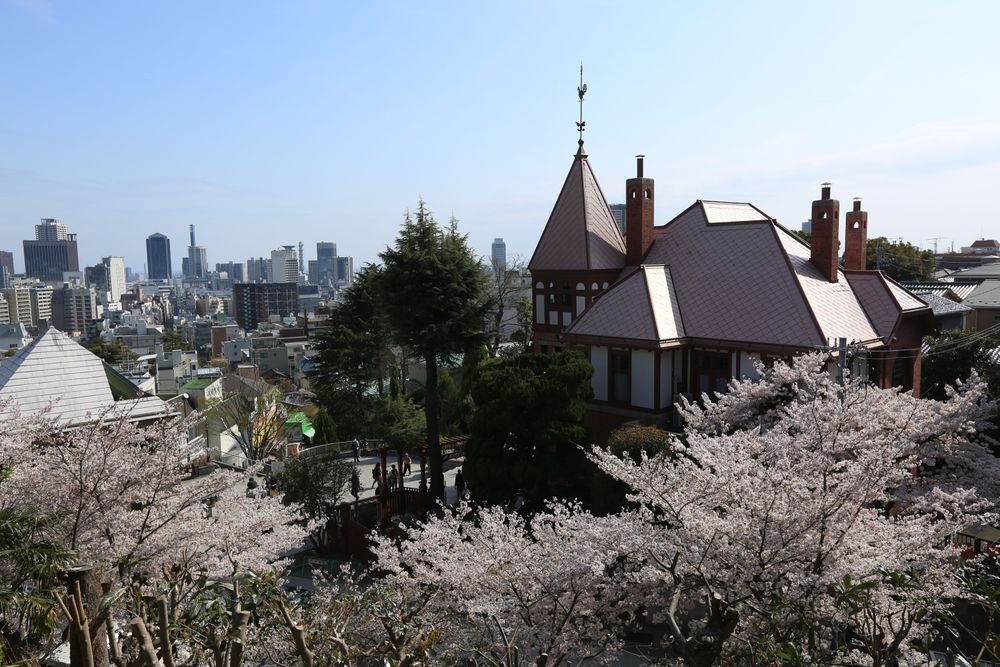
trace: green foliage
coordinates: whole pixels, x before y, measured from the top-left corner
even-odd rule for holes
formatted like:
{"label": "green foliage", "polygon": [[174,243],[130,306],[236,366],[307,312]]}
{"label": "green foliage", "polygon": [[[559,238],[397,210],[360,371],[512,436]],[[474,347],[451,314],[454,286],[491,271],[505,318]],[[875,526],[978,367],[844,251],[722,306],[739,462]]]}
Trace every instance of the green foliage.
{"label": "green foliage", "polygon": [[160,342],[162,343],[164,352],[179,350],[183,351],[188,349],[188,344],[181,333],[176,330],[167,330],[161,335]]}
{"label": "green foliage", "polygon": [[398,399],[402,396],[402,392],[400,374],[400,370],[398,367],[394,366],[391,371],[389,387],[389,396],[394,399]]}
{"label": "green foliage", "polygon": [[[934,278],[935,260],[933,252],[928,250],[922,250],[907,242],[893,243],[883,237],[868,240],[866,250],[866,265],[868,269],[875,269],[880,266],[883,273],[897,281],[931,280]],[[881,260],[877,259],[880,253]]]}
{"label": "green foliage", "polygon": [[985,335],[976,331],[955,331],[944,333],[938,337],[925,339],[932,349],[922,357],[921,364],[921,388],[923,397],[943,400],[947,397],[946,386],[953,385],[959,380],[967,380],[974,371],[988,383],[990,398],[1000,398],[1000,369],[993,360],[993,352],[1000,344],[1000,338],[994,335]]}
{"label": "green foliage", "polygon": [[532,314],[533,308],[530,298],[526,297],[522,297],[517,300],[516,305],[518,329],[512,333],[510,337],[513,342],[518,342],[524,352],[530,352],[532,343],[531,336],[533,327]]}
{"label": "green foliage", "polygon": [[352,286],[345,291],[344,301],[333,310],[327,328],[316,336],[316,369],[310,373],[310,378],[322,402],[343,433],[360,433],[366,430],[374,390],[382,391],[382,384],[392,360],[387,331],[384,320],[379,310],[377,295],[381,272],[379,267],[368,264],[358,273]]}
{"label": "green foliage", "polygon": [[589,433],[583,423],[584,403],[593,395],[590,381],[593,370],[586,358],[575,352],[562,352],[555,354],[524,354],[516,357],[488,360],[480,366],[471,392],[476,406],[464,469],[466,478],[477,499],[495,503],[509,503],[519,490],[523,490],[529,503],[539,504],[543,499],[554,496],[583,498],[587,495],[588,479],[593,470],[580,448],[588,443]]}
{"label": "green foliage", "polygon": [[337,506],[344,495],[350,481],[353,465],[346,460],[333,456],[318,455],[288,459],[280,477],[284,490],[283,500],[286,504],[299,503],[303,520],[325,520],[333,517]]}
{"label": "green foliage", "polygon": [[123,340],[118,340],[114,343],[108,343],[103,337],[99,337],[84,346],[90,351],[108,364],[114,364],[134,360],[137,358],[130,350]]}
{"label": "green foliage", "polygon": [[426,422],[424,413],[421,408],[404,397],[395,399],[390,396],[381,398],[375,403],[372,420],[371,431],[373,438],[384,440],[391,449],[416,450],[422,446],[426,437]]}
{"label": "green foliage", "polygon": [[456,220],[452,219],[448,229],[441,229],[421,200],[415,216],[407,215],[394,246],[380,254],[384,267],[379,285],[379,302],[396,343],[414,352],[426,362],[425,405],[431,488],[432,495],[443,498],[444,486],[442,460],[440,448],[440,416],[438,394],[438,366],[441,361],[481,343],[485,336],[483,329],[489,307],[484,288],[484,273],[467,243],[466,237],[458,232]]}
{"label": "green foliage", "polygon": [[671,452],[671,443],[669,433],[653,425],[631,424],[618,429],[611,434],[608,441],[608,446],[616,455],[621,456],[627,455],[637,462],[641,459],[640,452],[645,451],[649,457]]}
{"label": "green foliage", "polygon": [[335,424],[328,411],[325,407],[321,406],[317,410],[316,414],[313,420],[313,426],[315,433],[313,440],[313,444],[325,444],[337,441],[337,434]]}

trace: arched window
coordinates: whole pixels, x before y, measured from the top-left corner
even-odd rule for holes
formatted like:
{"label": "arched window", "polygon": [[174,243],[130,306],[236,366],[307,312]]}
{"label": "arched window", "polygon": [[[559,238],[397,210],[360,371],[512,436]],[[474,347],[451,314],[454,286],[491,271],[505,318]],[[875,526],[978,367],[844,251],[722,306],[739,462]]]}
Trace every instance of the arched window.
{"label": "arched window", "polygon": [[582,283],[577,283],[575,289],[579,291],[584,291],[586,286]]}

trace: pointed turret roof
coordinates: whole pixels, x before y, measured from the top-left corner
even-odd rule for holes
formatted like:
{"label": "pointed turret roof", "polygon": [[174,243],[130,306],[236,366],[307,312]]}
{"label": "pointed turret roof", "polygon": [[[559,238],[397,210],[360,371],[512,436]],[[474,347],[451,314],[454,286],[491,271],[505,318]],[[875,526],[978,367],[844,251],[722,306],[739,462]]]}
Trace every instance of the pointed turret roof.
{"label": "pointed turret roof", "polygon": [[576,156],[529,264],[529,271],[621,269],[625,263],[625,243],[585,154],[581,150]]}

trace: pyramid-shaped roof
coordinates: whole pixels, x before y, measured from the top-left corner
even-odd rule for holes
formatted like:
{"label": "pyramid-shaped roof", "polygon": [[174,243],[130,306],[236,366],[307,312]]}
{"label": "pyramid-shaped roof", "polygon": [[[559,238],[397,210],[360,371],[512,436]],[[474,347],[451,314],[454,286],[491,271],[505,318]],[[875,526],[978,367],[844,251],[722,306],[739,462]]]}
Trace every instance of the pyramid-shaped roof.
{"label": "pyramid-shaped roof", "polygon": [[581,152],[575,158],[529,264],[529,271],[621,269],[625,263],[625,243],[585,154]]}
{"label": "pyramid-shaped roof", "polygon": [[0,365],[0,399],[13,399],[23,415],[39,414],[50,405],[54,405],[52,416],[71,424],[84,422],[111,407],[115,403],[101,359],[57,329],[49,328],[45,333]]}
{"label": "pyramid-shaped roof", "polygon": [[643,265],[616,284],[613,298],[598,298],[570,327],[566,333],[576,336],[592,336],[604,338],[616,338],[629,341],[659,344],[665,341],[683,338],[685,333],[670,270],[662,265]]}

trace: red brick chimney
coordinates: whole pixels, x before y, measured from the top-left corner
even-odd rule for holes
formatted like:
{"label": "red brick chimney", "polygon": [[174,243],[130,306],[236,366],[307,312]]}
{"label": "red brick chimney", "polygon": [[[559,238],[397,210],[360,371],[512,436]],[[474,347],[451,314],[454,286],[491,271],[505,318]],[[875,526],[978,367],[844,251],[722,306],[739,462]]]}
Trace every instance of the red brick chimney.
{"label": "red brick chimney", "polygon": [[838,282],[839,222],[839,201],[831,198],[831,183],[822,183],[821,199],[812,202],[811,261],[830,282]]}
{"label": "red brick chimney", "polygon": [[846,228],[845,241],[844,266],[845,270],[866,270],[867,227],[868,217],[867,212],[861,210],[861,198],[855,198],[853,202],[853,210],[848,212],[845,217]]}
{"label": "red brick chimney", "polygon": [[654,209],[654,179],[643,177],[643,155],[637,155],[637,177],[626,180],[626,264],[633,266],[641,264],[653,241]]}

